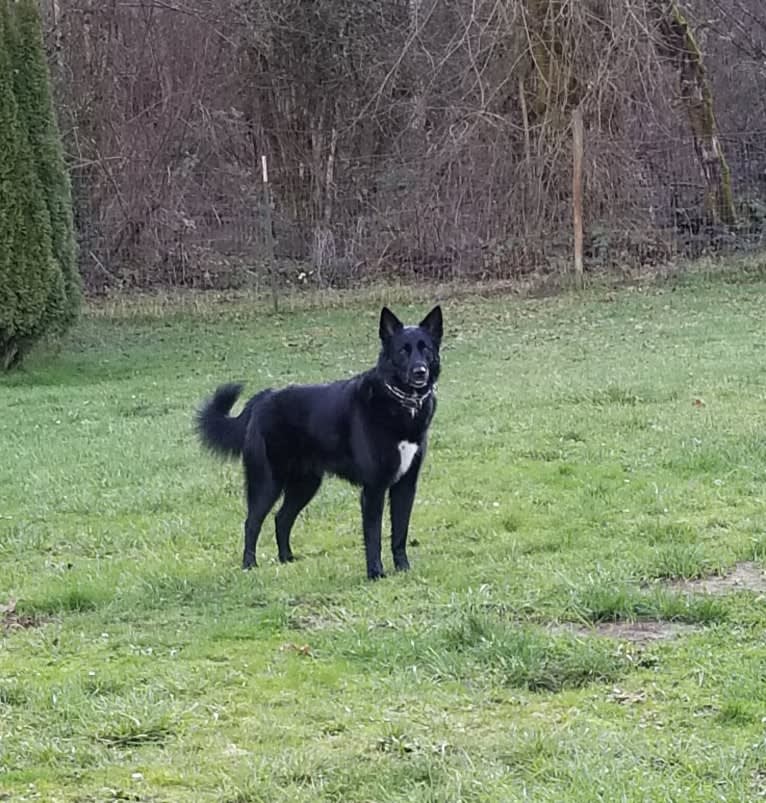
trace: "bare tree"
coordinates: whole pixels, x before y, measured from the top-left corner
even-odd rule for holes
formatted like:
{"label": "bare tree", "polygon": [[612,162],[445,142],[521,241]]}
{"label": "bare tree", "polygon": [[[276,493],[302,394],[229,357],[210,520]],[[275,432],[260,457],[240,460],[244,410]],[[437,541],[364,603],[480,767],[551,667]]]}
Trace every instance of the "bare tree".
{"label": "bare tree", "polygon": [[663,50],[678,67],[681,99],[687,113],[694,140],[694,146],[706,181],[705,210],[711,220],[733,225],[735,221],[735,214],[730,172],[718,134],[712,91],[706,75],[702,54],[693,33],[676,0],[657,0],[656,9]]}
{"label": "bare tree", "polygon": [[[86,278],[90,285],[173,283],[207,286],[241,283],[261,261],[260,157],[268,157],[276,253],[287,279],[328,283],[356,281],[381,270],[438,276],[511,276],[528,269],[568,262],[571,245],[572,110],[582,109],[585,141],[583,176],[586,259],[658,259],[670,255],[669,234],[699,217],[732,223],[744,177],[741,147],[727,165],[723,148],[734,148],[731,129],[766,127],[766,105],[761,94],[766,15],[759,0],[690,0],[687,18],[671,0],[319,0],[313,4],[295,0],[138,0],[128,5],[88,0],[47,0],[51,55],[76,188]],[[762,158],[753,137],[748,165]]]}

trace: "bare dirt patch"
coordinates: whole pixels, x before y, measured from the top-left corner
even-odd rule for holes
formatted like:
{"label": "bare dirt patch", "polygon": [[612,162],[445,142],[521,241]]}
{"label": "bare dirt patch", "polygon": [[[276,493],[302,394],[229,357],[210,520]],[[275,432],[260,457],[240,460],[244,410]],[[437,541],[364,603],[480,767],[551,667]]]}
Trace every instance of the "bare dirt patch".
{"label": "bare dirt patch", "polygon": [[288,625],[292,630],[309,631],[319,631],[339,628],[350,624],[354,619],[353,614],[344,608],[329,604],[318,604],[311,602],[305,602],[295,601],[288,620]]}
{"label": "bare dirt patch", "polygon": [[680,591],[721,595],[736,591],[748,591],[760,594],[766,594],[766,573],[760,565],[751,561],[745,561],[737,564],[727,573],[723,575],[715,575],[693,580],[675,581],[668,584],[673,590]]}
{"label": "bare dirt patch", "polygon": [[560,628],[579,635],[593,635],[615,639],[641,645],[649,644],[660,641],[665,641],[695,632],[697,628],[692,625],[682,623],[663,621],[640,621],[636,622],[601,622],[591,626],[573,625],[565,625]]}
{"label": "bare dirt patch", "polygon": [[36,615],[20,613],[16,610],[17,600],[10,598],[6,604],[0,604],[0,628],[3,632],[26,629],[40,626],[43,622],[42,618]]}
{"label": "bare dirt patch", "polygon": [[291,615],[288,620],[288,627],[294,630],[307,631],[319,631],[339,628],[343,624],[342,620],[332,616],[313,612]]}
{"label": "bare dirt patch", "polygon": [[593,628],[599,635],[635,643],[649,643],[671,639],[694,632],[696,628],[691,625],[676,622],[658,621],[644,621],[642,622],[611,622],[599,623]]}

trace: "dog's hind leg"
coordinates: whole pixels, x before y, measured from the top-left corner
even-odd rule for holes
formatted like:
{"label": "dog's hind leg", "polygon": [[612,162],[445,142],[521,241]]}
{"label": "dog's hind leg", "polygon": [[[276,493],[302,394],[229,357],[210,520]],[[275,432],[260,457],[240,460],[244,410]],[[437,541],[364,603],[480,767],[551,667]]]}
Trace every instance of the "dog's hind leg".
{"label": "dog's hind leg", "polygon": [[265,457],[265,449],[261,440],[257,449],[247,449],[244,455],[244,464],[246,484],[247,508],[248,508],[245,529],[243,563],[243,569],[248,569],[256,566],[256,547],[263,521],[277,500],[282,490],[281,484],[277,482]]}
{"label": "dog's hind leg", "polygon": [[275,518],[276,532],[276,538],[280,562],[290,562],[294,559],[290,544],[290,534],[296,518],[317,492],[322,482],[322,476],[312,474],[291,481],[286,485],[283,503]]}

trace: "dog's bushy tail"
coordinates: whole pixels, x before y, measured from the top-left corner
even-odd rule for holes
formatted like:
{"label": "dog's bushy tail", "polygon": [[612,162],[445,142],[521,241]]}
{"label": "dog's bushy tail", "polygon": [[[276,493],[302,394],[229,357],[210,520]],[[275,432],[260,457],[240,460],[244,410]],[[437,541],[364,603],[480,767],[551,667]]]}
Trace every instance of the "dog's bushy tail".
{"label": "dog's bushy tail", "polygon": [[229,415],[244,386],[233,383],[220,386],[210,399],[206,401],[197,413],[196,422],[197,432],[203,445],[222,456],[235,457],[242,453],[247,422],[247,407],[237,418]]}

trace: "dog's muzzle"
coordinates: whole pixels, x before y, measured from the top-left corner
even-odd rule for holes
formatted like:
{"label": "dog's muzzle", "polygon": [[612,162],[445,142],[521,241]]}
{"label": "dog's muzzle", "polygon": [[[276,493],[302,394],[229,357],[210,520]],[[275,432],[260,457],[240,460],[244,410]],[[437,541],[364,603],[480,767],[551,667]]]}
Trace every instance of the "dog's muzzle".
{"label": "dog's muzzle", "polygon": [[428,367],[421,365],[413,368],[410,375],[410,385],[416,388],[423,388],[428,382],[429,374]]}

